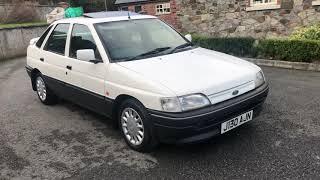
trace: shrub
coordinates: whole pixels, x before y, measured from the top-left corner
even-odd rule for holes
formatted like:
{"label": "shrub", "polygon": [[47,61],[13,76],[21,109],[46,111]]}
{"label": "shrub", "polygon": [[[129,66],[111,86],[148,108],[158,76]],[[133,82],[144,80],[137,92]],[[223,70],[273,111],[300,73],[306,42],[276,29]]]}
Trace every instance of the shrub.
{"label": "shrub", "polygon": [[266,39],[256,40],[252,38],[216,38],[200,36],[195,35],[193,38],[193,42],[201,47],[218,51],[237,56],[242,57],[255,57],[267,59],[283,60],[288,61],[307,62],[311,62],[314,60],[320,60],[320,41],[310,40],[302,40],[280,39]]}
{"label": "shrub", "polygon": [[215,50],[221,52],[227,53],[232,55],[244,57],[252,57],[256,56],[257,53],[255,45],[255,39],[251,38],[219,38],[211,37],[197,36],[193,36],[193,42],[198,45],[205,48]]}
{"label": "shrub", "polygon": [[266,39],[260,41],[258,46],[259,56],[269,59],[275,59],[288,61],[309,62],[320,59],[320,41],[308,40],[298,40],[278,39]]}
{"label": "shrub", "polygon": [[292,33],[292,36],[291,34],[290,39],[297,40],[320,40],[320,24],[316,24],[309,27],[301,28]]}
{"label": "shrub", "polygon": [[77,7],[82,6],[83,8],[86,3],[86,0],[69,0],[68,3],[69,3],[71,7]]}

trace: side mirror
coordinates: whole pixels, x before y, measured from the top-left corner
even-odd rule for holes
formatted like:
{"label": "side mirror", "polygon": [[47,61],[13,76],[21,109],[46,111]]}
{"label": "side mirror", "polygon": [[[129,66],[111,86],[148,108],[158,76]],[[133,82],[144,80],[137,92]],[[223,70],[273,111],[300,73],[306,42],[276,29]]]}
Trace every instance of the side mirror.
{"label": "side mirror", "polygon": [[100,63],[98,62],[102,62],[100,60],[96,60],[94,50],[92,49],[80,49],[82,50],[77,50],[77,59],[79,60],[91,62],[95,64]]}
{"label": "side mirror", "polygon": [[185,34],[185,38],[191,42],[192,42],[192,35],[191,34],[187,34],[186,36]]}

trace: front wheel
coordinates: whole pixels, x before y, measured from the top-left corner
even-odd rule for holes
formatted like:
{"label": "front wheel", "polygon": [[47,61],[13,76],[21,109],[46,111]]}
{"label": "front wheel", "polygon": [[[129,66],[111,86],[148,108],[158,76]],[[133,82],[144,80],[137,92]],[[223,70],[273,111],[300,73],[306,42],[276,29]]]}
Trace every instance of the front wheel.
{"label": "front wheel", "polygon": [[144,107],[141,103],[134,99],[129,99],[121,104],[119,111],[119,126],[122,134],[127,144],[133,149],[140,152],[148,152],[152,150],[158,143],[158,142],[154,135],[152,123],[148,118],[148,113]]}

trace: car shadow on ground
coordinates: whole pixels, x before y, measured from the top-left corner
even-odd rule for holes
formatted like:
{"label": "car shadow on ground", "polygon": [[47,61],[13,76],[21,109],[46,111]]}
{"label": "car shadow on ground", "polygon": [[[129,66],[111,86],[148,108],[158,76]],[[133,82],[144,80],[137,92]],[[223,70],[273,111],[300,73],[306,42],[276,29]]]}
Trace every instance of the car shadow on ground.
{"label": "car shadow on ground", "polygon": [[[252,139],[250,134],[255,133],[256,129],[254,126],[255,122],[253,121],[229,132],[223,135],[218,135],[206,140],[199,142],[184,144],[166,144],[162,143],[156,148],[151,152],[147,154],[156,156],[162,154],[162,153],[166,154],[170,151],[170,154],[175,154],[178,156],[185,156],[189,154],[200,153],[209,152],[207,151],[213,152],[218,150],[221,145],[230,145],[232,146],[239,143],[243,139]],[[105,136],[114,138],[125,143],[125,142],[121,136],[119,128],[115,128],[114,124],[112,119],[107,118],[92,111],[84,108],[71,102],[64,100],[60,100],[59,105],[65,107],[72,112],[77,113],[81,115],[86,115],[92,117],[83,120],[88,120],[92,122],[92,126],[95,126],[97,131],[102,132]]]}

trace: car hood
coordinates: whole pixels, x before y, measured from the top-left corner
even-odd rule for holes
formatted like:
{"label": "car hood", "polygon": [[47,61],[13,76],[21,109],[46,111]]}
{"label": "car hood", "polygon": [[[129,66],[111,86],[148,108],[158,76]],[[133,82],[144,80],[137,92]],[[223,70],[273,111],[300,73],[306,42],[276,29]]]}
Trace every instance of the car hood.
{"label": "car hood", "polygon": [[235,57],[225,54],[201,48],[197,48],[195,49],[181,52],[157,57],[127,62],[120,62],[118,64],[139,74],[150,80],[158,82],[165,86],[178,96],[196,93],[202,93],[208,96],[211,95],[254,81],[255,75],[260,69],[259,67],[253,64]]}

